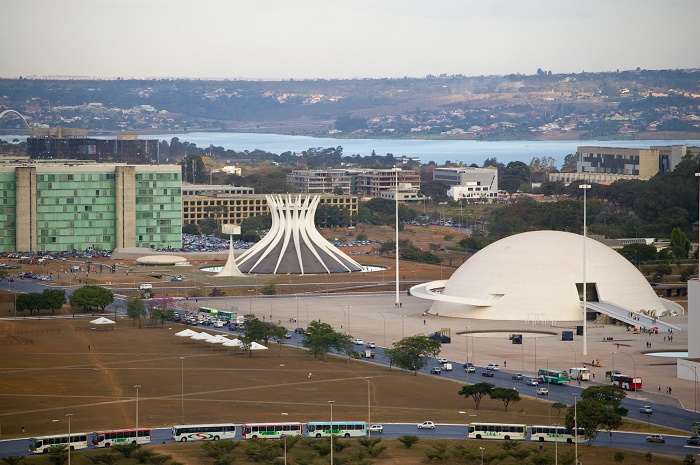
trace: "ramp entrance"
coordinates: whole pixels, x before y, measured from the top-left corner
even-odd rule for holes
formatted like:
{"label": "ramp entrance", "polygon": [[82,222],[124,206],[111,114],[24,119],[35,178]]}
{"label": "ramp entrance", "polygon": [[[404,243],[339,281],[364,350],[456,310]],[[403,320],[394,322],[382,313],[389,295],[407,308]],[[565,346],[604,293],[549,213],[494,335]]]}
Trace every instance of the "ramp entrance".
{"label": "ramp entrance", "polygon": [[[599,298],[597,290],[597,283],[586,282],[586,302],[599,302]],[[583,287],[583,283],[576,283],[577,291],[579,296],[579,300],[583,302],[583,292],[582,294]]]}

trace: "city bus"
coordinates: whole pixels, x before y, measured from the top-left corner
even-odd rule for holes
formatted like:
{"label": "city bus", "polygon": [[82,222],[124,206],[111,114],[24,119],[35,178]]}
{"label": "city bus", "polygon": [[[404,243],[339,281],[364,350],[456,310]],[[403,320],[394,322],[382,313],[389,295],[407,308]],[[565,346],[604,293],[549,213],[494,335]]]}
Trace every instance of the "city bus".
{"label": "city bus", "polygon": [[590,369],[583,367],[575,367],[569,369],[569,375],[570,379],[584,381],[588,381],[591,377],[591,373]]}
{"label": "city bus", "polygon": [[[352,437],[360,437],[367,436],[368,430],[366,422],[362,421],[334,421],[332,424],[332,434],[335,435],[347,438]],[[331,435],[331,422],[309,422],[307,425],[307,436],[319,438],[322,437],[327,437]]]}
{"label": "city bus", "polygon": [[581,443],[586,441],[584,428],[578,428],[578,433],[574,436],[574,429],[563,426],[544,426],[536,425],[531,427],[530,440],[535,441],[544,442]]}
{"label": "city bus", "polygon": [[211,424],[189,425],[177,425],[172,427],[171,432],[171,438],[176,441],[184,442],[188,441],[211,440],[216,441],[222,439],[231,439],[235,438],[236,432],[235,424]]}
{"label": "city bus", "polygon": [[642,377],[635,377],[622,374],[615,374],[612,378],[612,384],[626,390],[634,391],[638,390],[642,390]]}
{"label": "city bus", "polygon": [[241,434],[244,439],[258,438],[277,439],[281,438],[283,436],[300,436],[302,433],[302,424],[298,422],[281,422],[277,423],[249,423],[242,425],[242,430]]}
{"label": "city bus", "polygon": [[519,440],[525,440],[527,433],[527,426],[523,424],[480,423],[471,423],[468,427],[467,438],[484,439]]}
{"label": "city bus", "polygon": [[[57,447],[66,446],[68,443],[68,434],[59,435],[43,436],[29,439],[29,451],[35,453],[46,453],[50,452],[52,448]],[[70,450],[80,449],[84,449],[88,447],[88,433],[71,433],[70,438]]]}
{"label": "city bus", "polygon": [[561,370],[539,369],[538,372],[538,378],[542,378],[545,383],[554,384],[561,384],[569,382],[569,377],[566,371]]}
{"label": "city bus", "polygon": [[109,447],[116,444],[143,444],[150,443],[152,439],[152,432],[151,428],[138,428],[138,436],[135,428],[125,429],[102,431],[94,432],[92,435],[92,445],[99,447]]}

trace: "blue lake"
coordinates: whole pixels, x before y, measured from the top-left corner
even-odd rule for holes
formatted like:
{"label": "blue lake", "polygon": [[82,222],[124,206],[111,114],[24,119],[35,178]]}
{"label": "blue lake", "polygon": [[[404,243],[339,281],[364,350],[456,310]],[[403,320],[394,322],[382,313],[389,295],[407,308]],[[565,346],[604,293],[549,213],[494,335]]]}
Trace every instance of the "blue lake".
{"label": "blue lake", "polygon": [[[194,132],[185,134],[167,134],[139,135],[143,139],[156,139],[169,141],[175,136],[182,142],[192,143],[201,148],[205,148],[211,145],[237,151],[252,151],[256,149],[278,154],[288,151],[297,153],[311,148],[320,147],[324,148],[342,146],[344,156],[356,155],[369,156],[373,151],[381,156],[391,153],[395,156],[419,157],[424,164],[433,161],[442,165],[445,161],[462,162],[468,165],[474,163],[481,167],[486,159],[495,158],[500,162],[506,164],[512,161],[521,161],[527,164],[535,157],[553,157],[556,161],[556,165],[560,168],[566,155],[575,153],[579,146],[594,146],[645,148],[656,145],[673,145],[677,144],[700,145],[700,140],[661,140],[589,141],[573,140],[541,141],[487,141],[437,140],[347,139],[319,138],[306,136],[242,133],[218,133]],[[10,141],[15,138],[25,140],[26,136],[10,136],[0,136],[2,140]]]}

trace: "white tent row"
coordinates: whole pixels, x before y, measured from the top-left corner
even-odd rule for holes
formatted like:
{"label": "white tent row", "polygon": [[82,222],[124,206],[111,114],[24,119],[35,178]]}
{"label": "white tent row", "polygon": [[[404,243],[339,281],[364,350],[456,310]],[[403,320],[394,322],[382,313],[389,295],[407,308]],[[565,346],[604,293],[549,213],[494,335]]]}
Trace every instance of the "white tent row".
{"label": "white tent row", "polygon": [[254,341],[248,345],[239,339],[230,339],[221,334],[213,335],[203,331],[199,333],[188,328],[175,334],[175,336],[183,338],[189,338],[197,341],[202,340],[208,343],[215,344],[221,344],[225,347],[239,347],[245,350],[265,350],[269,348]]}

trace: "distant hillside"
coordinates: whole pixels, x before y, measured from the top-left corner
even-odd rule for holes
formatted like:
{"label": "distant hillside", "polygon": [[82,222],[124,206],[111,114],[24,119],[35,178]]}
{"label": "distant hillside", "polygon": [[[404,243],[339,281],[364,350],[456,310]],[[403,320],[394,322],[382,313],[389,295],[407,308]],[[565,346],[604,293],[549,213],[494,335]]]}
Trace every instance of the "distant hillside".
{"label": "distant hillside", "polygon": [[[559,75],[540,70],[535,75],[483,76],[431,76],[419,79],[313,80],[304,81],[104,80],[46,80],[0,79],[0,106],[18,111],[34,126],[80,127],[95,132],[183,132],[189,130],[262,132],[350,137],[490,139],[611,138],[700,138],[700,70],[647,70]],[[0,131],[17,132],[25,127],[21,119],[8,115],[0,121]]]}

